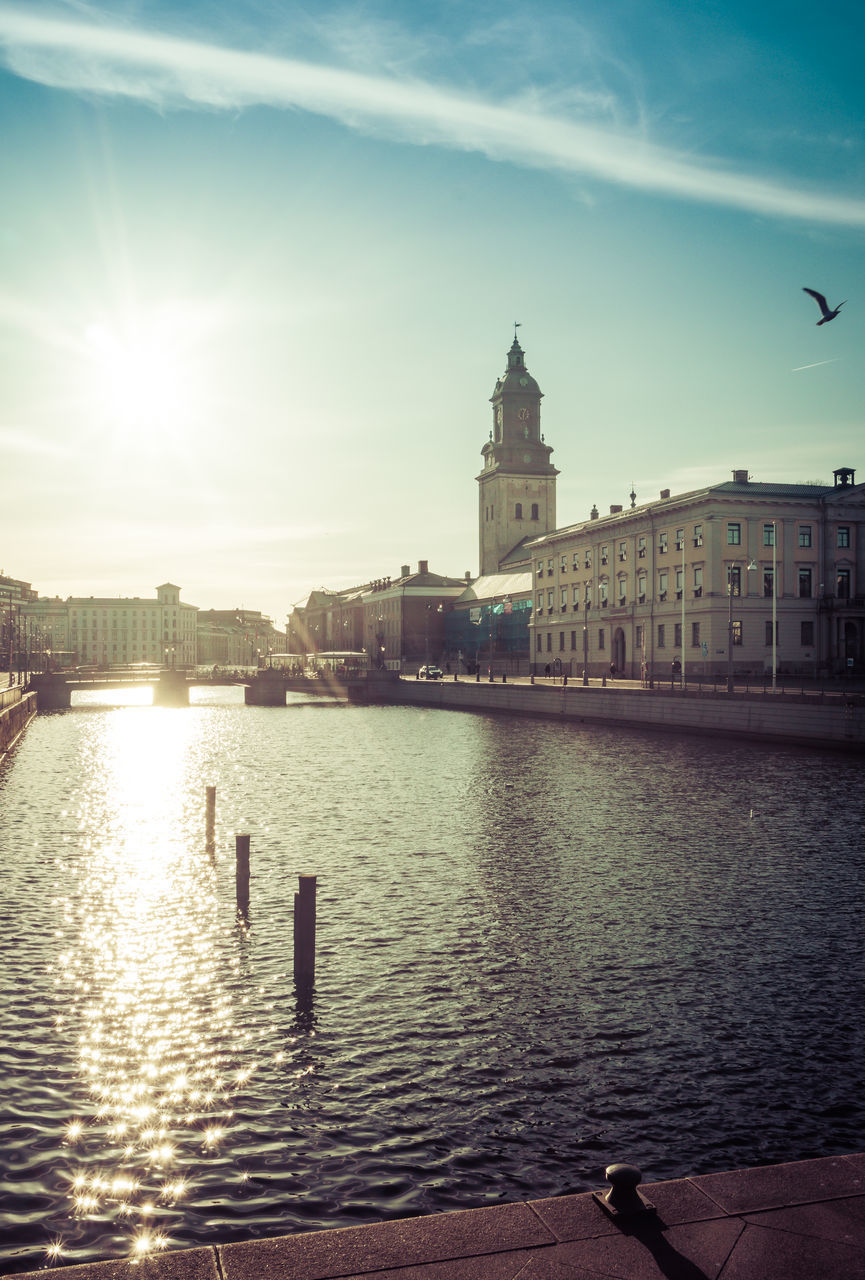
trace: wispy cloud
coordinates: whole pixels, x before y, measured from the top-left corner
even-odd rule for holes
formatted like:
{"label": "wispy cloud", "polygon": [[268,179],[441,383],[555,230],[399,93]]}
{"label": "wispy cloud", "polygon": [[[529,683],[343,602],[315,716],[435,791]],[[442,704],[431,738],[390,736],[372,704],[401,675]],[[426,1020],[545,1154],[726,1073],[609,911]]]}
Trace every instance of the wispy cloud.
{"label": "wispy cloud", "polygon": [[138,30],[54,19],[0,6],[0,56],[11,71],[23,77],[70,91],[127,96],[163,107],[178,105],[234,109],[254,105],[309,111],[338,120],[350,127],[420,145],[433,145],[482,153],[491,159],[596,179],[688,200],[738,208],[755,213],[865,228],[865,199],[816,191],[768,177],[752,175],[653,143],[644,136],[598,125],[569,120],[548,111],[492,101],[417,79],[378,76]]}
{"label": "wispy cloud", "polygon": [[795,372],[818,367],[838,361],[841,357],[835,357],[811,363],[801,366],[794,367],[791,372]]}
{"label": "wispy cloud", "polygon": [[61,458],[73,455],[72,447],[38,437],[32,431],[25,428],[8,427],[0,429],[0,455],[9,458],[15,455],[28,455]]}

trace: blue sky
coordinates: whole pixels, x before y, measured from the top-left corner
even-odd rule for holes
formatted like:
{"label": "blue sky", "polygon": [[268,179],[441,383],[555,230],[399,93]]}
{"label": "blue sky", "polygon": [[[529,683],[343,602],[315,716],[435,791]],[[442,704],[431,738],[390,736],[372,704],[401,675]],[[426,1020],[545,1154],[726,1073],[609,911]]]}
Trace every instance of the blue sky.
{"label": "blue sky", "polygon": [[[278,620],[314,586],[347,586],[425,559],[440,573],[477,572],[477,475],[490,424],[488,400],[518,321],[528,364],[545,393],[542,426],[559,469],[558,521],[568,524],[615,502],[722,480],[744,466],[758,479],[823,480],[840,464],[861,468],[865,387],[865,158],[861,12],[851,4],[599,3],[296,4],[286,0],[159,4],[151,0],[0,3],[0,268],[0,456],[6,469],[3,568],[49,594],[145,594],[169,578],[200,606],[262,608]],[[849,302],[837,320],[823,327],[803,284]]]}

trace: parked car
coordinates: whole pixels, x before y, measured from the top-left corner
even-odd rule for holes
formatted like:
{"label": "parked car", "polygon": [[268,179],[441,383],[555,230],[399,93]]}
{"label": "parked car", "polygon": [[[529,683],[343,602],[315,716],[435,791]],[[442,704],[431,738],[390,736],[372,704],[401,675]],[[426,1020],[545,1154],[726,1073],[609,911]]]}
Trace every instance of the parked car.
{"label": "parked car", "polygon": [[433,665],[423,665],[419,671],[419,678],[424,679],[443,679],[443,669]]}

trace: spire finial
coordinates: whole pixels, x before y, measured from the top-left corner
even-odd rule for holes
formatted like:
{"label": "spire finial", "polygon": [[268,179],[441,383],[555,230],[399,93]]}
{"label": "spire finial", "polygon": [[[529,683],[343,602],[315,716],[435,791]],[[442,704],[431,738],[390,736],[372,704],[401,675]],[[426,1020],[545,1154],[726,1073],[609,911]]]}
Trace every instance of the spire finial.
{"label": "spire finial", "polygon": [[521,322],[514,322],[514,341],[517,342],[517,329],[521,326]]}

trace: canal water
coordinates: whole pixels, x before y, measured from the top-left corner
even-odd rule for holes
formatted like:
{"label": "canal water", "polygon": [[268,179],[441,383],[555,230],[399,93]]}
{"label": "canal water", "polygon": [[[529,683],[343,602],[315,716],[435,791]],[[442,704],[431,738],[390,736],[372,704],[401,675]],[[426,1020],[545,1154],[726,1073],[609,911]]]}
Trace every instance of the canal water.
{"label": "canal water", "polygon": [[[0,1273],[346,1224],[580,1191],[600,1185],[608,1161],[633,1160],[649,1180],[864,1149],[862,934],[865,804],[862,760],[835,754],[415,708],[296,704],[275,709],[238,706],[238,690],[198,691],[190,709],[82,706],[38,718],[0,769],[3,857],[0,993]],[[292,981],[292,902],[299,872],[318,875],[318,976],[311,1008],[298,1003]],[[250,833],[253,873],[248,927],[234,917],[234,833]],[[217,856],[204,850],[205,787],[217,786]]]}

